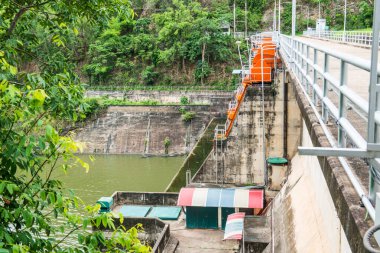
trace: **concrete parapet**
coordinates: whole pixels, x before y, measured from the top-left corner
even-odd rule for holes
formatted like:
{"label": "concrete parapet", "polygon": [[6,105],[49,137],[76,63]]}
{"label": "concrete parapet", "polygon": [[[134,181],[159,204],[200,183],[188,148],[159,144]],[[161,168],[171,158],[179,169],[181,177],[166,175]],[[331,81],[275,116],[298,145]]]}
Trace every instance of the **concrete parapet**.
{"label": "concrete parapet", "polygon": [[177,205],[178,193],[155,192],[116,192],[111,195],[114,201],[114,206],[111,208],[114,209],[118,205],[156,205],[175,206]]}
{"label": "concrete parapet", "polygon": [[[369,219],[365,220],[366,214],[365,208],[360,205],[360,199],[353,187],[339,161],[337,157],[318,157],[318,161],[322,171],[335,206],[336,211],[341,223],[351,249],[354,253],[366,252],[362,242],[362,237],[367,229],[374,223]],[[307,100],[300,86],[295,78],[289,75],[295,88],[296,99],[307,129],[310,134],[312,145],[318,147],[331,147],[318,120]]]}

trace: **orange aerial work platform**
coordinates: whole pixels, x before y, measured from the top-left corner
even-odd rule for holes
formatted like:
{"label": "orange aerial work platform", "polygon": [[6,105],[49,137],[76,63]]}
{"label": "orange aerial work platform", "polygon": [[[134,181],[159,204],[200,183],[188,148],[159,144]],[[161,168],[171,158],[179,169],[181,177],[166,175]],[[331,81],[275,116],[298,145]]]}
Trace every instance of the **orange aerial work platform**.
{"label": "orange aerial work platform", "polygon": [[220,139],[226,139],[229,135],[232,129],[235,120],[238,114],[240,106],[243,101],[249,85],[252,85],[266,83],[272,83],[274,78],[274,72],[275,68],[279,66],[280,60],[277,54],[277,46],[275,42],[273,42],[272,37],[264,37],[259,41],[255,41],[251,50],[252,58],[248,74],[243,75],[241,84],[236,91],[234,96],[235,100],[229,103],[229,107],[227,111],[227,120],[225,126],[225,131],[223,137],[220,133],[215,135],[215,138]]}

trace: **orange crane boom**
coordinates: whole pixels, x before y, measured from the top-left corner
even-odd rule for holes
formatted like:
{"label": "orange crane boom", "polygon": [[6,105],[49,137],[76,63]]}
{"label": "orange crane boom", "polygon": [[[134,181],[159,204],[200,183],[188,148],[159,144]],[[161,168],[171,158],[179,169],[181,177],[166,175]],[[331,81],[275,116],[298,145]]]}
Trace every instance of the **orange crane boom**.
{"label": "orange crane boom", "polygon": [[276,55],[277,47],[275,43],[273,42],[271,37],[267,37],[262,39],[262,41],[256,43],[255,46],[251,50],[253,57],[248,74],[244,76],[242,71],[243,76],[241,84],[235,92],[234,101],[230,102],[229,107],[227,111],[227,119],[225,127],[225,136],[223,136],[224,139],[229,138],[228,137],[232,130],[235,121],[242,103],[246,94],[248,86],[257,84],[270,83],[274,80],[273,71],[281,61]]}

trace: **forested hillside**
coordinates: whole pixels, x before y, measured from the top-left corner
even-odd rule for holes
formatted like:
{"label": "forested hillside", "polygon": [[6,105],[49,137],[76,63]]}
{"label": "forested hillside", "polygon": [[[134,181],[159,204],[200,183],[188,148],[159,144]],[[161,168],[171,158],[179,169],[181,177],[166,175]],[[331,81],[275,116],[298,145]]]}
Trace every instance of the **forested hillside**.
{"label": "forested hillside", "polygon": [[208,9],[196,2],[186,3],[179,1],[175,1],[168,7],[161,6],[152,13],[146,8],[140,13],[136,11],[134,20],[129,21],[121,17],[115,17],[101,29],[95,29],[96,38],[89,44],[83,68],[83,72],[88,78],[90,84],[113,85],[135,85],[139,84],[148,85],[213,84],[218,83],[226,84],[229,80],[233,62],[237,60],[234,40],[231,36],[223,34],[220,25],[228,19],[229,10],[220,5]]}
{"label": "forested hillside", "polygon": [[[129,3],[133,10],[132,17],[123,13],[110,16],[110,11],[104,10],[104,16],[77,18],[71,22],[59,23],[52,27],[56,30],[52,36],[46,36],[46,29],[37,22],[27,19],[27,15],[23,15],[15,20],[15,33],[22,29],[27,31],[23,38],[33,41],[28,48],[28,52],[23,55],[21,70],[26,72],[43,71],[47,69],[72,69],[77,73],[81,81],[95,87],[176,86],[184,85],[199,86],[210,86],[223,88],[234,83],[231,73],[233,69],[240,65],[236,44],[232,36],[223,33],[222,26],[232,24],[233,15],[231,7],[231,1],[223,0],[201,1],[146,1],[134,0]],[[249,2],[249,31],[260,29],[260,23],[266,0]],[[238,30],[243,31],[244,1],[239,1],[237,5]],[[45,22],[49,22],[49,13],[45,13],[46,18]],[[245,43],[242,43],[242,49],[246,53]]]}
{"label": "forested hillside", "polygon": [[[224,33],[222,27],[226,25],[233,31],[233,0],[201,0],[197,1],[183,0],[130,0],[130,5],[133,11],[130,15],[121,14],[109,15],[109,11],[103,10],[103,16],[78,18],[70,23],[57,24],[54,36],[46,36],[46,30],[37,22],[28,20],[23,16],[17,20],[17,25],[11,29],[16,31],[23,27],[28,29],[27,35],[29,39],[34,41],[29,51],[22,60],[22,71],[40,71],[48,68],[57,69],[73,68],[83,82],[94,88],[123,88],[128,87],[132,89],[143,86],[205,86],[223,89],[235,83],[231,74],[232,70],[240,65],[235,39],[230,35]],[[247,31],[252,32],[272,29],[274,0],[247,1]],[[372,23],[372,2],[368,0],[348,2],[347,30],[371,27]],[[297,1],[297,32],[302,32],[308,25],[315,28],[315,21],[318,17],[318,0]],[[343,0],[321,0],[321,16],[326,18],[331,29],[338,30],[343,28]],[[291,27],[291,2],[282,1],[281,14],[282,22],[281,31],[289,34]],[[245,0],[236,0],[236,31],[244,32]],[[242,52],[246,52],[245,43],[242,43]],[[98,21],[93,22],[94,17]],[[69,25],[71,29],[64,27]]]}
{"label": "forested hillside", "polygon": [[[297,0],[297,26],[296,28],[298,33],[302,33],[302,31],[306,30],[307,26],[315,28],[315,23],[319,16],[319,1],[320,3],[321,18],[325,18],[330,30],[343,30],[344,18],[344,0]],[[346,29],[349,30],[366,29],[372,27],[373,0],[355,0],[353,1],[347,0],[347,20]],[[290,1],[282,1],[281,18],[282,19],[281,28],[282,32],[286,33],[290,33],[291,29],[291,11],[292,7]],[[273,0],[271,0],[271,3],[268,3],[264,16],[263,22],[265,27],[269,27],[271,25],[273,14]]]}

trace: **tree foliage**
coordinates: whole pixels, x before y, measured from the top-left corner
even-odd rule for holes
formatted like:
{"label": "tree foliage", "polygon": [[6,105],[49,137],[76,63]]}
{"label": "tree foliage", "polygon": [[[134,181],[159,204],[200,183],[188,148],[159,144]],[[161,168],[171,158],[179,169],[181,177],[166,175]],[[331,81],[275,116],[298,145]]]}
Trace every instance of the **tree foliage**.
{"label": "tree foliage", "polygon": [[[213,68],[229,63],[235,50],[232,37],[224,35],[220,27],[223,22],[229,21],[225,12],[217,10],[211,11],[196,1],[183,2],[176,0],[169,5],[159,3],[166,6],[164,11],[155,13],[149,16],[136,17],[134,21],[125,23],[121,17],[116,17],[113,23],[108,23],[104,30],[100,31],[98,39],[90,47],[89,53],[90,61],[84,68],[92,84],[105,84],[111,82],[126,84],[142,84],[151,85],[158,82],[165,84],[175,83],[197,83],[210,80],[205,80],[213,73]],[[110,35],[105,38],[104,34]]]}
{"label": "tree foliage", "polygon": [[[103,251],[114,252],[148,252],[150,248],[141,244],[137,237],[138,227],[126,232],[122,227],[115,228],[111,214],[98,214],[100,206],[89,206],[83,209],[80,200],[73,194],[66,191],[60,181],[52,178],[53,171],[59,169],[67,172],[76,164],[80,164],[88,172],[89,166],[73,154],[81,150],[81,145],[75,142],[68,136],[60,136],[60,129],[55,129],[54,120],[76,121],[84,117],[90,105],[84,102],[83,97],[84,87],[75,73],[73,64],[66,58],[69,51],[66,46],[71,36],[78,34],[76,26],[83,19],[94,23],[120,12],[131,13],[127,3],[121,0],[87,0],[69,1],[29,0],[20,2],[10,1],[2,1],[0,8],[0,223],[0,252],[99,252]],[[89,228],[101,225],[117,231],[107,240],[101,231],[91,233]],[[77,244],[70,246],[65,245],[65,240],[73,234],[77,235]],[[31,69],[24,65],[30,59],[38,64]],[[62,223],[54,222],[57,218],[66,221]],[[49,49],[44,47],[49,43]]]}

